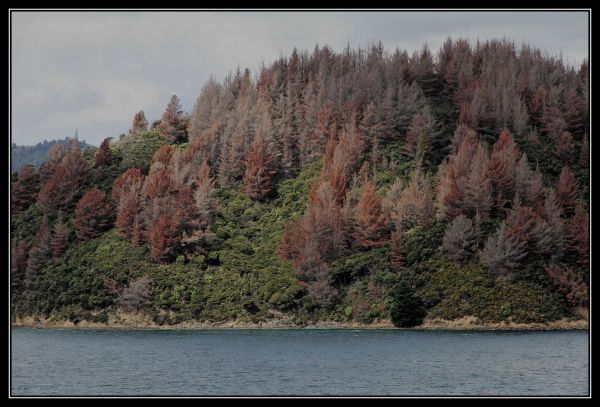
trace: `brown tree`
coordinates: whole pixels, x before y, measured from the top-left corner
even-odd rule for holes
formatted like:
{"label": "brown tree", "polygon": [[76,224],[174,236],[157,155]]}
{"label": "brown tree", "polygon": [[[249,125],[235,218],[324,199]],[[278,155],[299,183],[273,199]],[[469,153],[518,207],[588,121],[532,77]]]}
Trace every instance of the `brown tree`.
{"label": "brown tree", "polygon": [[51,177],[42,187],[38,195],[38,207],[42,213],[47,214],[59,209],[69,209],[79,195],[82,187],[87,180],[88,170],[87,163],[79,151],[71,151],[65,155],[60,165],[56,167]]}
{"label": "brown tree", "polygon": [[145,309],[150,304],[151,294],[151,280],[146,276],[142,276],[130,282],[128,287],[125,287],[122,291],[119,301],[119,303],[124,310],[129,311],[135,311],[137,312]]}
{"label": "brown tree", "polygon": [[480,253],[480,258],[483,264],[488,268],[489,272],[498,278],[503,279],[510,279],[515,271],[519,268],[521,260],[526,254],[516,238],[509,236],[505,222],[502,222],[497,231],[486,240],[483,250]]}
{"label": "brown tree", "polygon": [[111,166],[112,162],[112,155],[109,143],[111,138],[105,138],[100,145],[95,157],[95,168]]}
{"label": "brown tree", "polygon": [[573,157],[575,149],[575,146],[573,142],[573,138],[570,132],[565,131],[556,139],[554,151],[557,156],[563,160],[563,162],[570,162]]}
{"label": "brown tree", "polygon": [[459,215],[458,217],[454,218],[449,228],[447,229],[442,242],[442,250],[448,258],[458,262],[466,260],[474,253],[477,251],[481,234],[478,228],[470,219],[463,215]]}
{"label": "brown tree", "polygon": [[406,255],[404,235],[402,231],[398,230],[394,230],[391,235],[391,265],[394,270],[398,270],[400,268],[405,266],[406,262]]}
{"label": "brown tree", "polygon": [[11,211],[15,214],[27,209],[36,200],[40,187],[40,176],[32,165],[24,165],[19,172],[17,180],[11,187]]}
{"label": "brown tree", "polygon": [[270,152],[267,141],[262,135],[257,135],[254,140],[246,158],[246,168],[244,176],[244,193],[247,198],[257,201],[261,201],[267,198],[272,189],[272,181],[275,171],[271,168],[273,157]]}
{"label": "brown tree", "polygon": [[565,297],[567,304],[572,307],[583,305],[587,305],[588,295],[588,288],[581,275],[566,267],[561,267],[555,264],[545,265],[544,270],[549,279]]}
{"label": "brown tree", "polygon": [[182,111],[179,99],[176,95],[173,95],[170,100],[163,114],[161,122],[158,127],[159,134],[169,142],[172,143],[177,143],[185,141],[187,138],[187,123]]}
{"label": "brown tree", "polygon": [[67,249],[69,245],[69,229],[67,225],[63,220],[60,213],[58,219],[55,223],[52,229],[52,235],[50,243],[52,250],[52,257],[58,257],[64,253]]}
{"label": "brown tree", "polygon": [[589,266],[589,220],[588,215],[583,207],[578,204],[575,209],[574,214],[567,224],[566,228],[569,246],[573,250],[578,254],[577,262],[586,270]]}
{"label": "brown tree", "polygon": [[514,189],[515,169],[519,160],[521,157],[521,153],[509,132],[504,130],[495,144],[490,155],[487,167],[487,176],[491,181],[493,189],[496,207],[499,210],[506,211],[514,196]]}
{"label": "brown tree", "polygon": [[44,217],[39,227],[29,252],[26,270],[26,286],[28,290],[31,290],[34,282],[37,276],[50,259],[52,255],[51,240],[51,234],[47,216]]}
{"label": "brown tree", "polygon": [[387,223],[382,209],[381,200],[371,180],[368,180],[363,186],[359,201],[356,210],[355,220],[354,239],[356,246],[362,249],[370,249],[383,246],[389,238],[388,233]]}
{"label": "brown tree", "polygon": [[579,184],[570,170],[568,166],[563,166],[556,186],[556,199],[567,215],[573,214],[579,195]]}
{"label": "brown tree", "polygon": [[47,155],[46,160],[40,167],[39,172],[42,180],[46,180],[51,177],[56,167],[60,165],[66,153],[66,150],[62,144],[56,143],[50,149]]}
{"label": "brown tree", "polygon": [[129,131],[130,134],[136,133],[142,131],[146,131],[148,128],[148,123],[145,117],[144,111],[138,111],[134,116],[133,120],[132,127]]}
{"label": "brown tree", "polygon": [[75,215],[73,221],[78,239],[83,241],[95,238],[99,236],[106,230],[112,226],[113,220],[113,216],[112,209],[106,200],[103,192],[94,187],[83,195],[77,204],[75,210]]}
{"label": "brown tree", "polygon": [[24,276],[27,266],[29,246],[25,238],[11,243],[11,252],[10,257],[11,261],[10,276],[10,280],[11,294],[13,295],[21,289]]}

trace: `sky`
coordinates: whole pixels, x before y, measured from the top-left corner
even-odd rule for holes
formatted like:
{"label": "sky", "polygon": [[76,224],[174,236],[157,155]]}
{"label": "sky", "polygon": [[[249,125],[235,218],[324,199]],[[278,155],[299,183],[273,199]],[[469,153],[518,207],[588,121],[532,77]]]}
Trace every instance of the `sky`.
{"label": "sky", "polygon": [[171,95],[179,95],[185,111],[191,112],[202,87],[211,75],[220,80],[237,67],[248,68],[255,74],[262,63],[268,65],[281,55],[288,56],[294,48],[312,50],[316,44],[329,46],[339,52],[349,43],[351,47],[367,47],[370,42],[381,41],[390,52],[397,47],[411,52],[427,44],[435,53],[446,38],[467,38],[473,41],[505,37],[519,45],[525,42],[555,56],[561,55],[569,64],[580,64],[588,53],[588,16],[586,12],[329,12],[37,12],[13,11],[11,15],[11,114],[12,142],[21,145],[33,145],[40,141],[72,137],[78,128],[79,139],[97,146],[105,137],[116,137],[129,129],[135,112],[143,109],[149,121],[159,119]]}

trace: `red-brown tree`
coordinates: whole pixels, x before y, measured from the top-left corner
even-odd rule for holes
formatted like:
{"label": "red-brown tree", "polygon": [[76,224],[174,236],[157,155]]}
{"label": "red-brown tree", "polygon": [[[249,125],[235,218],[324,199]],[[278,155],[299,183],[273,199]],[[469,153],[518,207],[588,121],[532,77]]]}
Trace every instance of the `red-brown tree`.
{"label": "red-brown tree", "polygon": [[27,265],[29,246],[25,238],[11,243],[11,249],[10,258],[11,260],[10,277],[11,294],[13,295],[20,290]]}
{"label": "red-brown tree", "polygon": [[110,204],[106,201],[104,193],[95,187],[83,195],[77,204],[75,210],[75,214],[73,222],[78,240],[84,241],[95,238],[99,236],[112,225],[113,221],[112,210]]}
{"label": "red-brown tree", "polygon": [[561,267],[555,264],[545,265],[544,270],[549,279],[565,297],[567,304],[572,307],[586,305],[588,298],[588,288],[581,275],[567,267]]}
{"label": "red-brown tree", "polygon": [[244,193],[247,198],[257,201],[261,201],[267,198],[272,189],[272,179],[276,171],[271,168],[273,157],[269,150],[267,140],[261,135],[257,135],[254,140],[246,158],[246,168],[244,176]]}
{"label": "red-brown tree", "polygon": [[40,176],[32,165],[24,165],[19,172],[17,180],[11,187],[11,211],[15,214],[27,209],[36,200],[40,187]]}
{"label": "red-brown tree", "polygon": [[39,227],[29,252],[26,270],[25,281],[27,290],[31,290],[37,276],[50,259],[52,255],[51,238],[51,233],[48,221],[48,217],[45,215]]}
{"label": "red-brown tree", "polygon": [[130,134],[135,133],[142,131],[146,131],[148,127],[148,123],[145,117],[144,110],[137,112],[134,116],[133,120],[132,127],[129,131]]}
{"label": "red-brown tree", "polygon": [[176,95],[173,95],[170,100],[163,114],[161,123],[158,127],[159,134],[169,142],[172,143],[176,143],[184,141],[187,139],[187,122],[184,117],[179,99]]}
{"label": "red-brown tree", "polygon": [[576,179],[570,170],[568,166],[563,166],[556,186],[556,197],[557,201],[567,215],[573,214],[579,195],[579,185]]}
{"label": "red-brown tree", "polygon": [[81,188],[87,180],[88,170],[87,163],[79,151],[71,151],[65,155],[61,163],[54,171],[52,176],[42,187],[38,195],[38,206],[42,213],[47,214],[59,209],[68,209],[79,195]]}
{"label": "red-brown tree", "polygon": [[567,224],[566,228],[569,246],[573,250],[578,254],[577,262],[584,268],[587,269],[589,265],[589,217],[583,206],[578,204],[575,209],[574,214]]}
{"label": "red-brown tree", "polygon": [[100,145],[95,157],[95,168],[106,167],[112,165],[112,155],[109,143],[111,138],[105,138]]}
{"label": "red-brown tree", "polygon": [[354,241],[357,247],[363,249],[370,249],[383,246],[389,239],[387,223],[384,214],[382,210],[381,199],[377,193],[371,180],[367,180],[363,186],[359,201],[356,210],[354,236]]}
{"label": "red-brown tree", "polygon": [[69,245],[69,229],[67,224],[63,220],[61,215],[59,215],[58,219],[55,223],[52,229],[52,235],[50,243],[52,250],[52,257],[58,257],[64,253],[67,249]]}

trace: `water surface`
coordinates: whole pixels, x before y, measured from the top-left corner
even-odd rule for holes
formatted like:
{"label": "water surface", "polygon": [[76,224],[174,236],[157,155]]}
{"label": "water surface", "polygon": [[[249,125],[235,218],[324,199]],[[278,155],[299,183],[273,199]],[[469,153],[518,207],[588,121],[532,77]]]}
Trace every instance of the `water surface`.
{"label": "water surface", "polygon": [[405,331],[401,330],[186,330],[160,331],[93,330],[56,330],[12,328],[12,395],[336,395],[588,395],[588,331],[512,332]]}

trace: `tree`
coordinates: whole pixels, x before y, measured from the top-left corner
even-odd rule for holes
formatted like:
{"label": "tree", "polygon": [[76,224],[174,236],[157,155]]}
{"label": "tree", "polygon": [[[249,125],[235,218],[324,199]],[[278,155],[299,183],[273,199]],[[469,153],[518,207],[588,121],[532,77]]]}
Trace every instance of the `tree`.
{"label": "tree", "polygon": [[398,230],[394,230],[391,235],[391,265],[394,270],[398,270],[400,267],[404,267],[406,263],[406,255],[404,235],[402,231]]}
{"label": "tree", "polygon": [[78,196],[83,186],[87,179],[88,171],[87,162],[79,151],[71,151],[64,156],[60,165],[56,167],[51,177],[39,191],[37,205],[42,213],[48,214],[56,210],[65,210],[70,208]]}
{"label": "tree", "polygon": [[27,262],[26,275],[26,285],[28,290],[31,290],[34,282],[37,276],[50,259],[52,254],[51,241],[51,234],[48,222],[48,217],[45,215],[39,227],[30,250]]}
{"label": "tree", "polygon": [[16,293],[21,287],[24,274],[26,272],[28,256],[29,246],[25,239],[21,239],[16,242],[11,242],[11,255],[10,253],[11,263],[10,273],[11,279],[11,294]]}
{"label": "tree", "polygon": [[417,167],[413,172],[407,186],[402,191],[396,203],[390,210],[390,217],[396,228],[396,229],[405,231],[417,226],[426,226],[433,222],[435,214],[435,209],[433,203],[433,192],[420,167]]}
{"label": "tree", "polygon": [[480,253],[480,258],[482,262],[488,269],[490,273],[501,279],[510,279],[514,271],[518,269],[520,262],[525,255],[522,247],[514,236],[509,236],[505,221],[500,226],[493,235],[490,236],[485,243],[483,250]]}
{"label": "tree", "polygon": [[58,257],[64,253],[67,249],[69,245],[69,229],[67,225],[63,220],[60,214],[59,217],[52,229],[52,235],[50,243],[52,250],[52,257]]}
{"label": "tree", "polygon": [[138,181],[143,182],[143,176],[139,168],[130,168],[118,177],[114,181],[111,193],[111,197],[114,202],[119,202],[123,193],[127,190]]}
{"label": "tree", "polygon": [[40,176],[32,165],[25,165],[20,169],[18,176],[17,181],[12,184],[11,191],[11,211],[16,214],[28,208],[35,201],[40,188]]}
{"label": "tree", "polygon": [[151,295],[151,280],[146,276],[142,276],[130,282],[129,286],[124,288],[121,294],[119,303],[124,310],[129,311],[140,311],[147,307],[150,303]]}
{"label": "tree", "polygon": [[146,131],[148,127],[148,123],[145,117],[144,110],[137,112],[134,116],[133,120],[132,127],[129,131],[130,135],[141,131]]}
{"label": "tree", "polygon": [[356,225],[354,235],[355,242],[358,247],[364,249],[370,249],[384,245],[388,239],[387,232],[387,223],[382,210],[381,200],[371,180],[368,180],[363,186],[361,195],[358,203],[355,221]]}
{"label": "tree", "polygon": [[401,281],[395,286],[392,295],[392,300],[389,311],[392,322],[395,326],[405,328],[420,325],[426,314],[426,311],[420,298],[415,293],[408,283]]}
{"label": "tree", "polygon": [[257,201],[262,201],[268,196],[272,188],[272,179],[275,173],[271,166],[273,161],[273,157],[270,152],[266,139],[262,135],[257,135],[254,140],[246,158],[246,168],[244,176],[244,193],[247,198]]}
{"label": "tree", "polygon": [[177,143],[185,141],[187,138],[187,124],[182,112],[179,98],[175,95],[173,95],[170,100],[163,114],[161,122],[158,127],[159,134],[169,142],[172,143]]}
{"label": "tree", "polygon": [[39,172],[42,180],[46,180],[52,177],[54,171],[56,167],[60,165],[66,153],[65,149],[63,144],[56,143],[52,146],[48,152],[46,160],[40,167]]}
{"label": "tree", "polygon": [[507,206],[512,200],[514,196],[514,189],[515,169],[519,160],[521,157],[521,153],[508,130],[504,130],[495,144],[490,155],[487,167],[487,176],[491,181],[494,193],[495,203],[498,210],[504,211],[508,210]]}
{"label": "tree", "polygon": [[566,228],[567,232],[569,247],[577,253],[578,257],[577,261],[583,268],[587,269],[589,266],[589,219],[584,207],[578,204],[575,209],[574,214],[567,224]]}
{"label": "tree", "polygon": [[95,157],[95,168],[104,167],[109,167],[112,163],[112,155],[109,143],[110,138],[105,138],[100,145]]}
{"label": "tree", "polygon": [[458,217],[454,218],[450,227],[446,230],[441,247],[446,256],[452,260],[460,262],[469,258],[472,254],[476,252],[481,234],[478,228],[470,219],[463,215],[459,215]]}
{"label": "tree", "polygon": [[575,146],[573,142],[573,138],[570,132],[565,131],[556,139],[555,143],[555,147],[554,151],[557,156],[563,160],[563,162],[568,162],[571,160],[575,150]]}
{"label": "tree", "polygon": [[152,225],[149,234],[149,241],[151,245],[151,252],[154,260],[160,263],[166,263],[174,259],[177,245],[177,226],[173,216],[165,215],[158,218]]}
{"label": "tree", "polygon": [[572,307],[587,304],[588,296],[588,287],[580,274],[575,272],[567,267],[561,267],[555,264],[552,264],[544,266],[544,270],[549,279],[565,297],[567,304]]}
{"label": "tree", "polygon": [[587,134],[584,134],[584,136],[581,145],[579,162],[582,167],[587,168],[588,168],[589,164],[589,145],[588,138]]}
{"label": "tree", "polygon": [[556,186],[556,199],[567,215],[573,214],[579,195],[579,184],[570,170],[568,166],[563,166]]}
{"label": "tree", "polygon": [[418,161],[422,159],[431,149],[435,123],[434,119],[427,108],[422,113],[416,114],[412,119],[406,134],[406,141],[404,147],[405,152],[412,158],[414,158]]}
{"label": "tree", "polygon": [[210,168],[206,160],[204,161],[199,170],[196,182],[196,188],[194,195],[195,204],[198,211],[200,222],[200,226],[202,230],[207,230],[212,223],[217,210],[217,201],[215,196],[214,179],[210,174]]}
{"label": "tree", "polygon": [[112,210],[105,198],[105,194],[97,188],[94,187],[83,195],[77,204],[75,210],[75,215],[73,221],[78,239],[83,241],[95,238],[99,236],[112,225]]}

